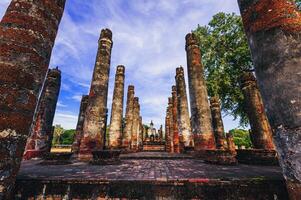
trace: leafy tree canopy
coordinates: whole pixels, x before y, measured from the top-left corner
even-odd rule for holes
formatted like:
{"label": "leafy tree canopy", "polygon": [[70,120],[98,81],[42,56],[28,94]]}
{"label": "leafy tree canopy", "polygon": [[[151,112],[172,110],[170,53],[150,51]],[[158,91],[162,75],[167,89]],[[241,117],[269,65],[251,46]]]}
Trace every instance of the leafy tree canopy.
{"label": "leafy tree canopy", "polygon": [[233,136],[234,141],[235,145],[237,145],[239,147],[245,146],[247,148],[251,148],[252,146],[251,140],[250,137],[249,131],[241,129],[233,129],[229,131]]}
{"label": "leafy tree canopy", "polygon": [[198,26],[194,32],[197,36],[199,40],[199,44],[202,52],[202,60],[205,70],[208,92],[209,96],[217,96],[221,99],[222,109],[224,113],[232,115],[235,119],[240,118],[240,125],[248,125],[248,120],[243,108],[243,96],[239,86],[239,78],[243,71],[253,70],[253,65],[249,48],[243,28],[242,20],[240,16],[233,14],[219,13],[214,16],[207,26]]}

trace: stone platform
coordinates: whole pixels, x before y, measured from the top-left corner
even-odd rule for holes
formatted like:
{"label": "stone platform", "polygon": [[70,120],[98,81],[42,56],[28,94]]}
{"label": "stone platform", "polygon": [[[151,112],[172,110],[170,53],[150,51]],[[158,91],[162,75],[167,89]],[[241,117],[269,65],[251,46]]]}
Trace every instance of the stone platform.
{"label": "stone platform", "polygon": [[171,160],[178,159],[192,159],[193,157],[192,155],[184,154],[169,153],[165,152],[152,152],[146,151],[144,152],[140,152],[128,154],[124,154],[119,157],[122,159],[167,159]]}
{"label": "stone platform", "polygon": [[[276,166],[266,166],[246,165],[240,164],[236,166],[229,166],[213,165],[207,164],[200,160],[185,158],[187,159],[132,159],[122,159],[120,165],[113,165],[97,166],[79,162],[67,165],[40,165],[41,160],[23,161],[20,172],[17,178],[16,199],[82,199],[111,199],[109,198],[124,199],[208,199],[212,200],[217,199],[287,199],[287,194],[286,189],[280,168]],[[142,152],[142,154],[151,155],[150,152]]]}

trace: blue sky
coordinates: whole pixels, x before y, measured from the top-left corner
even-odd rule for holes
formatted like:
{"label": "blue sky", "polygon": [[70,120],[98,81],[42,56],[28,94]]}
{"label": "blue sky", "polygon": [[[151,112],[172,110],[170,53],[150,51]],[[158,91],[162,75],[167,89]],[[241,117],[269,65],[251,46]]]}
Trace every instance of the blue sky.
{"label": "blue sky", "polygon": [[[214,14],[218,12],[238,12],[237,0],[118,0],[68,0],[57,37],[51,60],[51,67],[58,66],[62,71],[62,85],[54,121],[55,124],[60,124],[65,128],[75,128],[78,114],[81,95],[88,93],[94,65],[99,35],[102,28],[110,28],[113,33],[113,43],[109,89],[108,107],[110,112],[116,66],[122,63],[126,68],[126,79],[125,98],[128,84],[135,84],[136,94],[140,99],[141,109],[144,123],[149,123],[152,119],[157,127],[164,121],[167,99],[171,91],[171,87],[174,83],[175,70],[179,65],[183,66],[186,74],[185,34],[196,28],[198,24],[203,25],[207,24]],[[231,116],[224,116],[225,130],[237,127],[239,122],[233,120]],[[2,17],[10,1],[6,0],[0,0],[0,17]]]}

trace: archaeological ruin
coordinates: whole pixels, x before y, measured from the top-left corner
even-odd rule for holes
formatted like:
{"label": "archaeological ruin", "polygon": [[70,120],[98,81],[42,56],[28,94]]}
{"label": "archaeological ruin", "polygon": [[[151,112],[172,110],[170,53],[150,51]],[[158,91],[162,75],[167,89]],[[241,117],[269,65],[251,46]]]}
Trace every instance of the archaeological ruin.
{"label": "archaeological ruin", "polygon": [[[113,41],[117,42],[112,30],[104,28],[100,31],[99,40],[94,42],[97,46],[93,72],[90,82],[89,93],[82,93],[78,111],[77,122],[69,152],[54,152],[52,142],[55,134],[54,119],[64,75],[59,68],[49,68],[50,60],[60,22],[64,12],[66,0],[43,0],[39,1],[21,0],[12,0],[0,24],[0,200],[13,199],[192,199],[301,199],[301,119],[300,115],[301,101],[301,75],[301,13],[296,7],[294,1],[282,0],[238,0],[244,28],[252,56],[255,71],[241,71],[238,87],[242,93],[244,111],[250,123],[249,135],[251,144],[250,148],[238,148],[236,135],[226,131],[226,121],[223,121],[223,104],[219,95],[210,95],[202,58],[202,51],[196,33],[192,32],[182,38],[186,55],[187,67],[174,66],[173,82],[168,89],[168,95],[162,103],[166,109],[161,111],[165,117],[162,123],[144,117],[144,97],[128,77],[131,72],[126,65],[115,65]],[[110,77],[113,81],[113,92],[109,90]]]}

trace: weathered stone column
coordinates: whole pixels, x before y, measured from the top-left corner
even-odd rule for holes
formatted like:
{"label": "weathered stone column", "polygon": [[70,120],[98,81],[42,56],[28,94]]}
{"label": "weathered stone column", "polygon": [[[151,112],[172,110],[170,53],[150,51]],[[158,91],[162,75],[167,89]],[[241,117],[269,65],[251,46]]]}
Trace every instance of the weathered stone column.
{"label": "weathered stone column", "polygon": [[158,132],[159,132],[159,134],[160,140],[163,141],[163,126],[161,124]]}
{"label": "weathered stone column", "polygon": [[[144,129],[142,120],[142,116],[139,116],[139,133],[138,142],[139,146],[142,146],[143,145],[144,135]],[[140,112],[140,108],[139,111],[139,115],[141,114]]]}
{"label": "weathered stone column", "polygon": [[112,44],[113,46],[112,37],[112,32],[108,29],[103,29],[100,34],[99,45],[94,69],[90,91],[89,95],[89,99],[86,111],[85,119],[83,127],[83,132],[84,134],[80,146],[79,159],[84,160],[90,160],[92,157],[92,150],[100,150],[104,148],[104,142],[106,130],[105,131],[106,123],[107,97],[108,93],[108,86],[110,67],[111,54]]}
{"label": "weathered stone column", "polygon": [[177,91],[176,86],[172,86],[172,106],[173,124],[173,128],[174,134],[173,134],[174,152],[176,153],[180,153],[180,142],[179,137],[178,120],[178,116],[177,107],[178,109],[177,100]]}
{"label": "weathered stone column", "polygon": [[165,148],[166,152],[170,152],[171,150],[170,132],[170,118],[169,109],[168,107],[166,111],[165,126]]}
{"label": "weathered stone column", "polygon": [[211,114],[209,105],[206,85],[204,77],[204,70],[201,61],[201,54],[197,39],[194,33],[190,33],[186,35],[186,43],[187,61],[188,73],[189,87],[190,99],[192,127],[192,132],[194,136],[195,140],[195,150],[206,150],[215,149],[215,144],[214,135],[211,122]]}
{"label": "weathered stone column", "polygon": [[35,1],[13,0],[7,10],[0,23],[0,34],[1,38],[0,51],[0,108],[1,112],[0,119],[0,153],[1,151],[0,166],[1,181],[0,186],[0,199],[10,199],[9,195],[13,187],[14,181],[20,165],[32,121],[39,93],[48,68],[49,63],[52,50],[61,18],[64,10],[65,0],[45,1]]}
{"label": "weathered stone column", "polygon": [[219,98],[216,96],[210,98],[210,103],[212,119],[212,124],[214,132],[216,144],[217,149],[223,149],[223,150],[227,149],[227,143],[225,135],[223,122],[222,119],[220,103]]}
{"label": "weathered stone column", "polygon": [[133,114],[132,126],[131,135],[131,149],[134,150],[138,150],[138,145],[139,127],[139,112],[140,108],[139,103],[139,99],[138,97],[134,97]]}
{"label": "weathered stone column", "polygon": [[168,100],[168,107],[169,123],[169,135],[170,151],[172,153],[174,153],[174,127],[173,110],[173,104],[172,97],[169,97]]}
{"label": "weathered stone column", "polygon": [[226,136],[227,143],[228,147],[227,148],[232,154],[236,154],[236,150],[234,141],[233,137],[231,133],[227,133]]}
{"label": "weathered stone column", "polygon": [[257,86],[256,80],[252,72],[244,72],[241,78],[241,86],[242,92],[244,96],[244,104],[245,110],[248,116],[251,128],[251,137],[254,148],[258,149],[262,149],[273,150],[275,149],[272,136],[272,130],[268,121],[264,108],[261,96],[259,90]]}
{"label": "weathered stone column", "polygon": [[183,67],[178,67],[176,70],[176,76],[175,76],[177,92],[177,106],[178,114],[179,134],[182,135],[182,136],[184,144],[186,147],[193,146],[194,142],[193,141],[193,137],[191,131],[190,116],[189,118],[188,102],[187,97],[185,80],[184,75],[184,71]]}
{"label": "weathered stone column", "polygon": [[127,101],[125,119],[125,126],[122,141],[122,146],[126,148],[130,148],[131,144],[131,135],[133,120],[133,116],[134,100],[135,91],[134,93],[134,87],[133,85],[129,85],[128,88],[127,97]]}
{"label": "weathered stone column", "polygon": [[76,131],[74,141],[72,145],[72,152],[73,152],[75,157],[77,157],[78,152],[79,154],[80,142],[83,136],[83,126],[85,118],[86,110],[89,98],[89,96],[87,95],[83,95],[81,101],[80,107],[77,124],[76,129]]}
{"label": "weathered stone column", "polygon": [[252,0],[238,0],[246,33],[248,38],[260,91],[262,95],[265,108],[266,108],[268,117],[275,134],[274,138],[284,176],[287,180],[287,184],[291,199],[301,199],[301,158],[300,154],[301,148],[301,95],[301,89],[300,85],[301,79],[300,74],[301,68],[301,13],[297,9],[294,1],[282,0],[262,0],[258,1]]}
{"label": "weathered stone column", "polygon": [[37,112],[32,125],[30,138],[28,139],[23,158],[25,159],[29,159],[37,157],[42,157],[46,154],[50,152],[51,146],[51,139],[53,138],[52,133],[52,126],[56,108],[58,98],[60,90],[61,80],[61,71],[57,68],[55,69],[49,69],[47,74],[41,95],[36,112]]}
{"label": "weathered stone column", "polygon": [[123,107],[124,89],[124,82],[125,76],[124,74],[125,70],[124,66],[120,65],[118,65],[116,70],[114,91],[112,104],[111,117],[109,131],[109,136],[108,140],[109,148],[118,148],[121,146],[122,128]]}

